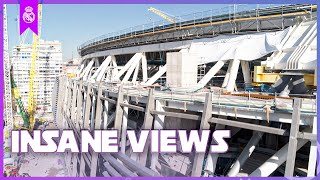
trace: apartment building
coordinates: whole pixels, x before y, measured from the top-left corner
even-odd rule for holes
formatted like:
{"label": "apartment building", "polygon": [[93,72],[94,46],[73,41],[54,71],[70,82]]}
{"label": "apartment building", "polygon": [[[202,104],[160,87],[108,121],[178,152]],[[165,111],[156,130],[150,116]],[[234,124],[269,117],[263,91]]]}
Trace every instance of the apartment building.
{"label": "apartment building", "polygon": [[[52,112],[51,101],[52,103],[52,93],[56,77],[62,73],[62,49],[60,41],[48,41],[40,40],[39,45],[39,51],[36,68],[38,73],[35,77],[35,83],[36,85],[34,91],[37,96],[37,112]],[[31,60],[32,48],[32,44],[21,44],[23,45],[13,47],[12,52],[13,76],[20,91],[21,95],[25,108],[27,108],[28,102],[28,97],[30,76]]]}

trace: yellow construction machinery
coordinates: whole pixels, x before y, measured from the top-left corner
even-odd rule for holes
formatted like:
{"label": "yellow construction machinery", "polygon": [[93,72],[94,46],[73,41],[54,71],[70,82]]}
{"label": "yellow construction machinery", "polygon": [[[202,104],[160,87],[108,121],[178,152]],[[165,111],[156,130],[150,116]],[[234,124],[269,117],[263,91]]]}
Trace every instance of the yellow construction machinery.
{"label": "yellow construction machinery", "polygon": [[35,117],[34,116],[36,111],[37,103],[36,105],[37,99],[37,93],[38,85],[36,80],[35,82],[35,76],[36,78],[38,72],[37,67],[38,69],[37,65],[38,53],[39,49],[38,49],[41,32],[42,14],[42,4],[39,4],[38,7],[38,34],[37,36],[34,32],[33,36],[31,60],[30,77],[29,87],[28,98],[28,112],[30,125],[30,129],[33,129],[35,121]]}
{"label": "yellow construction machinery", "polygon": [[35,81],[35,77],[36,77],[38,73],[37,66],[37,62],[39,49],[38,49],[41,32],[42,14],[42,4],[38,4],[38,34],[37,36],[34,32],[33,36],[31,60],[30,77],[29,85],[28,100],[28,108],[26,113],[25,111],[19,90],[14,80],[13,76],[11,76],[11,86],[13,93],[14,98],[15,98],[20,111],[19,115],[20,114],[24,122],[24,127],[29,129],[32,130],[34,126],[35,120],[35,116],[37,104],[36,105],[38,86],[37,81]]}

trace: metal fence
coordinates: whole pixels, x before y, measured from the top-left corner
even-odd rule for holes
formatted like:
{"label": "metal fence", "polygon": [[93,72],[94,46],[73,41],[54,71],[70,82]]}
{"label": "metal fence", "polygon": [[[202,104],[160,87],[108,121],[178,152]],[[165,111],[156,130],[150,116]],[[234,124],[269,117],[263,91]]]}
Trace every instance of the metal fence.
{"label": "metal fence", "polygon": [[292,12],[301,12],[305,11],[312,12],[314,7],[313,5],[309,4],[282,5],[278,4],[273,4],[253,5],[243,4],[239,5],[233,4],[235,5],[229,5],[225,7],[216,9],[212,9],[207,11],[197,12],[173,17],[175,23],[168,22],[167,20],[162,20],[127,28],[119,31],[110,33],[100,36],[99,36],[84,43],[78,47],[78,51],[92,46],[121,39],[134,37],[138,35],[150,33],[155,33],[153,32],[169,29],[179,28],[187,26],[194,26],[198,24],[209,23],[221,21],[226,20],[235,20],[241,18],[259,17],[259,16],[284,14]]}

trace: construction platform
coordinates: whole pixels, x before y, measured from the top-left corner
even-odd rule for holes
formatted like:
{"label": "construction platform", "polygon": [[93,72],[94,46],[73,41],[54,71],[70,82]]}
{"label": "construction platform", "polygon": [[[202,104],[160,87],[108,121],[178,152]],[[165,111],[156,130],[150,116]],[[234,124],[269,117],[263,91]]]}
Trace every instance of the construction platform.
{"label": "construction platform", "polygon": [[[89,83],[61,78],[59,85],[59,98],[57,105],[56,117],[58,125],[61,129],[73,129],[79,137],[81,129],[118,129],[121,133],[121,155],[108,155],[91,153],[73,154],[67,153],[66,158],[66,164],[68,164],[69,174],[73,176],[81,176],[126,175],[122,169],[130,169],[133,175],[167,175],[178,174],[189,176],[199,176],[205,174],[214,175],[220,154],[207,154],[200,156],[196,156],[190,159],[188,174],[181,174],[175,167],[174,163],[169,163],[172,167],[165,171],[158,155],[148,153],[136,154],[130,153],[130,149],[126,143],[126,136],[124,132],[128,129],[134,129],[138,131],[142,129],[230,129],[232,133],[231,143],[237,135],[245,132],[249,133],[244,137],[252,136],[248,142],[244,139],[244,148],[240,154],[252,152],[252,147],[263,148],[258,145],[259,140],[252,146],[252,139],[264,136],[270,138],[268,146],[275,146],[274,138],[279,136],[285,145],[281,148],[273,149],[273,153],[266,156],[262,164],[256,164],[255,169],[239,169],[230,176],[236,176],[245,173],[250,176],[268,176],[274,173],[286,161],[286,167],[294,168],[295,164],[295,156],[297,151],[310,141],[311,145],[307,145],[310,151],[308,164],[304,164],[305,171],[310,176],[314,175],[316,159],[316,103],[315,99],[285,98],[275,97],[271,99],[266,99],[228,95],[224,95],[220,93],[207,91],[194,93],[185,93],[165,92],[146,87],[107,86],[102,83]],[[112,174],[113,170],[107,170],[112,167],[117,169],[119,174]],[[234,160],[234,157],[222,158],[226,155],[221,153],[222,159]],[[137,167],[143,166],[144,168],[132,170],[131,164]],[[119,159],[123,162],[121,166],[113,159]],[[241,144],[238,144],[229,148],[240,148]],[[205,170],[201,169],[203,162],[206,162]],[[251,155],[247,155],[248,160],[251,164]],[[245,163],[247,159],[242,160],[241,166]],[[140,172],[144,170],[152,174]],[[227,152],[229,154],[236,155],[236,153]],[[103,161],[109,158],[113,161]],[[132,158],[136,160],[132,163]],[[267,166],[263,164],[271,164]]]}

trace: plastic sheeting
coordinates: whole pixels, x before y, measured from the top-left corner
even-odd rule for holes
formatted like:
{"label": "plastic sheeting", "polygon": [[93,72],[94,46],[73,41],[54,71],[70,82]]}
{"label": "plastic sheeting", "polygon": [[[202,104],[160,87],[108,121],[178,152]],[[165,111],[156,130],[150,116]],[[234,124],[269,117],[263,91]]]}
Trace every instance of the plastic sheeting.
{"label": "plastic sheeting", "polygon": [[190,46],[189,53],[195,54],[198,58],[197,60],[199,64],[219,61],[220,60],[226,60],[237,59],[241,60],[250,61],[258,59],[268,54],[279,50],[281,42],[286,36],[290,28],[288,28],[282,31],[272,32],[263,32],[251,34],[243,35],[221,35],[214,38],[210,38],[210,41],[197,42],[193,42]]}

